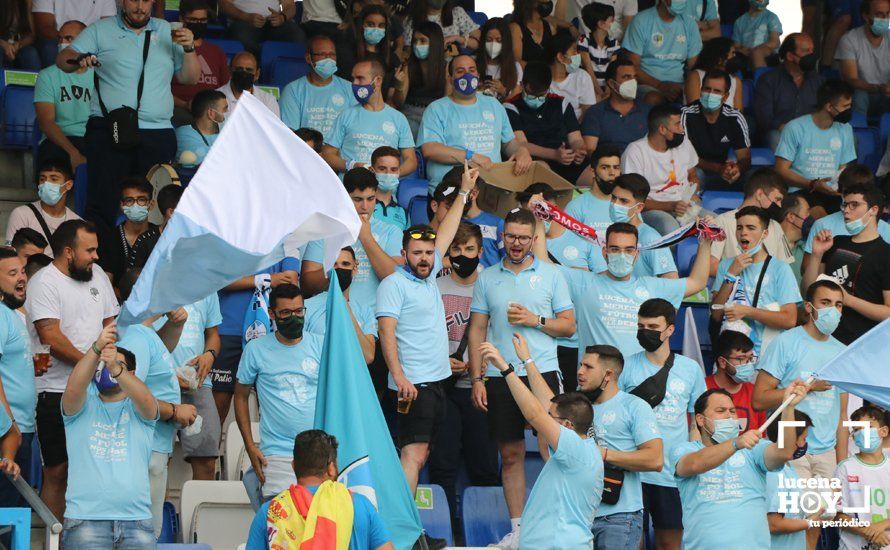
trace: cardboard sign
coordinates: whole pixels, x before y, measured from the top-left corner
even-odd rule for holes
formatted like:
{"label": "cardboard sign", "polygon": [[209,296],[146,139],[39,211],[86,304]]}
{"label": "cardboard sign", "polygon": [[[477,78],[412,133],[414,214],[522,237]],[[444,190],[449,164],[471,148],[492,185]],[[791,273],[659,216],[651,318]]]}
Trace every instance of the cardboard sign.
{"label": "cardboard sign", "polygon": [[545,162],[536,160],[525,174],[518,176],[513,174],[514,162],[495,163],[490,170],[480,170],[480,177],[486,181],[481,186],[477,200],[478,207],[503,219],[513,209],[519,206],[516,196],[516,192],[522,192],[533,183],[545,183],[551,186],[556,194],[555,202],[564,209],[573,196],[575,188],[572,184],[551,170]]}

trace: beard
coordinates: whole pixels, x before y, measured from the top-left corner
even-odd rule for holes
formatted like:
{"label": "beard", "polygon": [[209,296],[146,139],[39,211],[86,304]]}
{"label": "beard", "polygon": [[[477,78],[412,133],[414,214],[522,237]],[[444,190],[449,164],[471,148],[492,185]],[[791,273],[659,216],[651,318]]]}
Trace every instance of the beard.
{"label": "beard", "polygon": [[11,309],[15,310],[19,308],[24,305],[25,301],[20,299],[13,294],[7,293],[0,290],[0,295],[4,304]]}
{"label": "beard", "polygon": [[79,267],[73,262],[69,262],[68,269],[70,278],[80,282],[87,282],[91,281],[93,276],[92,267],[92,262],[85,267]]}
{"label": "beard", "polygon": [[[433,264],[424,260],[415,264],[408,262],[408,265],[414,275],[421,279],[425,279],[429,277],[432,273],[432,267],[433,269]],[[425,274],[421,274],[419,270],[425,270]]]}

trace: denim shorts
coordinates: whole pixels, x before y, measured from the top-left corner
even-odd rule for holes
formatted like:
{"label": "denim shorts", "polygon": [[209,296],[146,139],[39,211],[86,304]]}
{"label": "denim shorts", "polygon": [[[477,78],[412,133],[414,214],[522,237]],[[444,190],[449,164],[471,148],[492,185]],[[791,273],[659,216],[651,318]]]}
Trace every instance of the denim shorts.
{"label": "denim shorts", "polygon": [[643,510],[635,512],[617,513],[595,518],[593,525],[594,545],[594,550],[638,550],[642,534]]}
{"label": "denim shorts", "polygon": [[61,537],[61,550],[136,550],[153,549],[157,546],[153,523],[150,518],[143,520],[82,520],[65,518],[63,525],[63,531]]}

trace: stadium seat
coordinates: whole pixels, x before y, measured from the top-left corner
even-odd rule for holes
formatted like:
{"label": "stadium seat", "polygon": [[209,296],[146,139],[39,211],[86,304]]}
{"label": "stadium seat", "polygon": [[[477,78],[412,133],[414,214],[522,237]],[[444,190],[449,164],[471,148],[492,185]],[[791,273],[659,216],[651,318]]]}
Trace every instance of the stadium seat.
{"label": "stadium seat", "polygon": [[158,540],[159,543],[175,543],[179,538],[180,533],[178,517],[176,510],[173,504],[169,502],[164,502],[162,515],[163,517],[162,530]]}
{"label": "stadium seat", "polygon": [[879,128],[880,148],[881,152],[885,150],[888,142],[888,138],[890,138],[890,113],[885,113],[880,117]]}
{"label": "stadium seat", "polygon": [[773,69],[770,67],[760,67],[753,70],[753,80],[755,85],[761,76],[762,76],[768,72]]}
{"label": "stadium seat", "polygon": [[165,19],[169,22],[174,22],[179,21],[179,9],[165,9]]}
{"label": "stadium seat", "polygon": [[[499,486],[491,487],[482,487],[473,486],[465,488],[461,498],[462,508],[461,514],[464,537],[464,544],[468,547],[483,547],[497,542],[511,530],[509,515],[503,493],[503,488]],[[530,484],[527,482],[526,497],[528,496]]]}
{"label": "stadium seat", "polygon": [[751,148],[751,158],[752,166],[775,166],[775,153],[769,148],[767,147]]}
{"label": "stadium seat", "polygon": [[754,81],[750,79],[744,79],[742,82],[743,104],[743,110],[747,112],[750,108],[752,104],[753,100],[754,92]]}
{"label": "stadium seat", "polygon": [[433,538],[444,539],[449,547],[454,545],[451,521],[451,514],[447,499],[441,486],[433,484],[434,485],[418,485],[415,500],[423,527],[428,535]]}
{"label": "stadium seat", "polygon": [[429,223],[429,218],[427,214],[428,197],[425,195],[418,195],[413,198],[408,205],[408,213],[410,221],[412,225],[419,224],[425,224]]}
{"label": "stadium seat", "polygon": [[288,84],[306,75],[309,70],[309,66],[303,59],[279,58],[273,62],[271,73],[263,78],[271,84],[277,86],[282,89]]}
{"label": "stadium seat", "polygon": [[527,454],[525,459],[524,466],[527,487],[533,487],[541,472],[545,464],[544,458],[537,454]]}
{"label": "stadium seat", "polygon": [[527,453],[539,454],[540,452],[538,441],[537,437],[531,429],[524,430],[525,449]]}
{"label": "stadium seat", "polygon": [[[24,508],[4,508],[0,509],[0,524],[4,529],[11,528],[10,542],[9,550],[29,550],[30,544],[31,509],[26,507]],[[10,533],[7,529],[5,532]]]}
{"label": "stadium seat", "polygon": [[[236,423],[230,423],[226,433],[223,459],[224,467],[225,479],[231,481],[240,481],[244,471],[250,466],[250,462],[246,452],[243,439]],[[251,422],[251,429],[253,438],[256,443],[260,443],[259,422]]]}
{"label": "stadium seat", "polygon": [[854,134],[857,156],[857,161],[869,167],[872,171],[876,171],[884,151],[878,149],[879,138],[877,130],[873,128],[854,128]]}
{"label": "stadium seat", "polygon": [[680,277],[684,277],[688,276],[697,251],[698,244],[696,239],[683,239],[676,247],[676,263]]}
{"label": "stadium seat", "polygon": [[[263,73],[268,75],[272,73],[272,67],[275,61],[281,58],[286,58],[294,60],[300,60],[304,59],[305,53],[305,45],[300,43],[273,41],[267,41],[262,44],[261,55],[261,68]],[[265,79],[269,77],[260,76]]]}
{"label": "stadium seat", "polygon": [[743,193],[734,191],[706,190],[702,196],[702,208],[706,209],[718,214],[738,208],[744,197]]}
{"label": "stadium seat", "polygon": [[867,118],[866,114],[858,111],[852,111],[852,117],[850,123],[854,129],[861,128],[867,128],[868,126]]}
{"label": "stadium seat", "polygon": [[32,145],[32,133],[36,124],[36,114],[34,106],[34,88],[29,86],[11,85],[5,87],[2,100],[3,120],[3,144],[5,148],[18,149],[29,149]]}
{"label": "stadium seat", "polygon": [[236,40],[224,39],[212,39],[208,38],[207,41],[220,47],[224,52],[230,64],[236,54],[244,50],[242,43]]}
{"label": "stadium seat", "polygon": [[184,542],[209,544],[214,550],[234,550],[246,539],[254,514],[244,487],[240,481],[202,481],[190,480],[183,485],[181,503],[181,523],[185,535]]}
{"label": "stadium seat", "polygon": [[485,13],[481,12],[477,12],[469,12],[470,17],[477,25],[482,26],[488,21],[488,17]]}
{"label": "stadium seat", "polygon": [[407,177],[400,180],[397,192],[396,199],[399,205],[406,207],[410,204],[412,199],[417,196],[426,196],[429,183],[428,180],[414,177]]}
{"label": "stadium seat", "polygon": [[731,23],[726,24],[720,24],[721,32],[721,36],[725,38],[731,38],[735,26]]}
{"label": "stadium seat", "polygon": [[669,339],[669,346],[671,350],[677,353],[681,353],[683,346],[683,342],[685,327],[685,316],[689,308],[687,305],[681,305],[677,312],[674,325],[674,332]]}
{"label": "stadium seat", "polygon": [[84,216],[85,212],[88,186],[87,177],[87,164],[83,164],[75,170],[74,187],[74,211],[80,216]]}
{"label": "stadium seat", "polygon": [[414,176],[421,179],[426,178],[426,174],[425,170],[426,166],[424,158],[421,151],[421,147],[417,147],[415,150],[417,161],[417,167]]}

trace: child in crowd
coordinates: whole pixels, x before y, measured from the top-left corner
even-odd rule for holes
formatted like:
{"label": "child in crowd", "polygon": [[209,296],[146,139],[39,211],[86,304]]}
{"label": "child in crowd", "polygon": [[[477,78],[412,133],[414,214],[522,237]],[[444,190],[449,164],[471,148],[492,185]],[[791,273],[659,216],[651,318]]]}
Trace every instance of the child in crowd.
{"label": "child in crowd", "polygon": [[[615,8],[611,5],[595,2],[584,6],[581,13],[584,24],[591,32],[588,36],[580,35],[578,48],[582,56],[582,65],[597,85],[599,92],[604,92],[605,73],[609,63],[617,58],[617,53],[621,46],[620,41],[616,38],[610,38],[610,30],[615,21]],[[605,94],[598,92],[598,100]]]}

